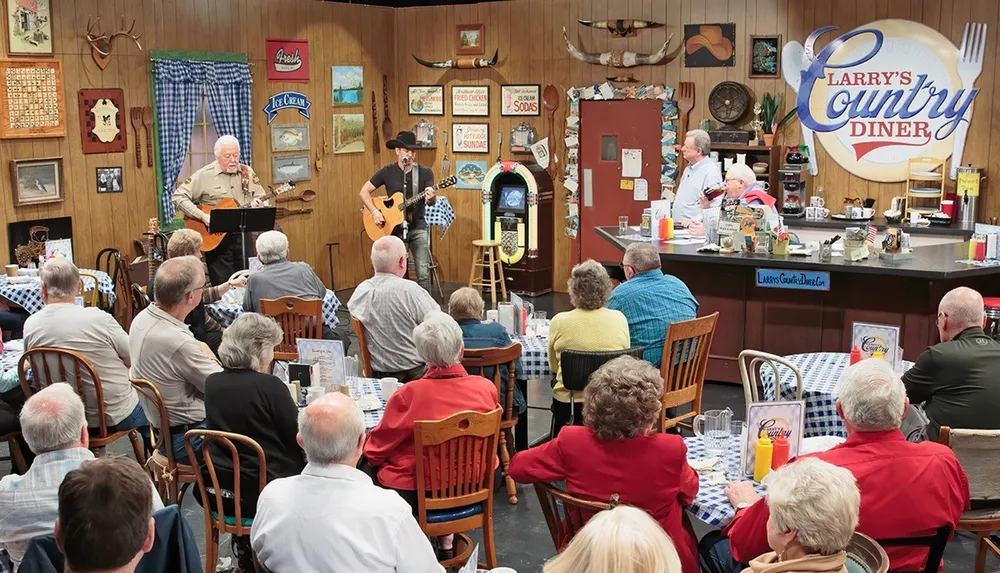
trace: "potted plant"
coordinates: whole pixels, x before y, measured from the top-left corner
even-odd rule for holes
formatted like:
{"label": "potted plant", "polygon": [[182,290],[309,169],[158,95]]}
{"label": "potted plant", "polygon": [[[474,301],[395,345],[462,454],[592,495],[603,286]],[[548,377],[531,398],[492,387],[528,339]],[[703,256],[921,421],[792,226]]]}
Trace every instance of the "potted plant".
{"label": "potted plant", "polygon": [[761,120],[763,124],[764,133],[763,137],[765,145],[770,146],[774,145],[774,138],[777,131],[795,115],[797,108],[792,110],[778,121],[778,116],[782,103],[783,97],[781,93],[774,95],[765,92],[761,102]]}
{"label": "potted plant", "polygon": [[772,247],[772,254],[780,256],[787,255],[790,239],[790,235],[784,230],[779,231],[775,229],[771,231],[772,239],[771,243]]}

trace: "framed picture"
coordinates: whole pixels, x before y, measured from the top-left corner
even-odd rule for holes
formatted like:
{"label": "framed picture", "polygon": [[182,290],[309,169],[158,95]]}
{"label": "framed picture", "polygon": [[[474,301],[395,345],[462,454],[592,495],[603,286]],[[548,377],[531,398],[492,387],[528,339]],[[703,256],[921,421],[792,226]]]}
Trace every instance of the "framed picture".
{"label": "framed picture", "polygon": [[489,153],[489,135],[490,127],[488,123],[453,123],[451,140],[452,144],[452,152],[457,153]]}
{"label": "framed picture", "polygon": [[444,87],[437,85],[410,85],[408,88],[408,109],[409,115],[444,115],[444,103],[443,99]]}
{"label": "framed picture", "polygon": [[359,105],[363,103],[363,66],[332,66],[332,102],[334,107],[345,106]]}
{"label": "framed picture", "polygon": [[51,7],[51,0],[5,0],[8,26],[8,55],[53,55]]}
{"label": "framed picture", "polygon": [[295,182],[309,180],[311,177],[311,166],[310,155],[305,155],[280,156],[272,158],[272,169],[273,167],[272,180],[274,183]]}
{"label": "framed picture", "polygon": [[64,239],[69,239],[73,238],[71,217],[62,217],[47,219],[21,221],[8,223],[8,231],[9,263],[26,267],[32,262],[37,263],[38,257],[45,255],[45,244],[51,240]]}
{"label": "framed picture", "polygon": [[127,131],[124,114],[126,109],[124,105],[123,89],[80,89],[79,94],[79,112],[83,154],[124,152],[126,148],[126,137]]}
{"label": "framed picture", "polygon": [[309,82],[309,74],[308,41],[303,39],[288,39],[266,38],[267,67],[267,80],[273,82]]}
{"label": "framed picture", "polygon": [[466,189],[481,190],[483,185],[488,168],[487,161],[461,160],[455,160],[457,181],[456,189]]}
{"label": "framed picture", "polygon": [[294,124],[273,124],[271,127],[271,146],[272,152],[298,151],[305,151],[310,149],[309,125],[306,123],[298,123]]}
{"label": "framed picture", "polygon": [[73,262],[72,239],[61,239],[49,240],[45,242],[45,259],[58,258],[64,259],[71,263]]}
{"label": "framed picture", "polygon": [[780,58],[781,54],[781,35],[770,35],[766,36],[751,36],[750,78],[781,78]]}
{"label": "framed picture", "polygon": [[736,31],[736,23],[714,23],[712,24],[684,24],[685,66],[690,68],[703,67],[731,67],[735,65],[736,47],[735,41]]}
{"label": "framed picture", "polygon": [[473,24],[469,25],[456,25],[456,53],[459,55],[477,55],[484,54],[485,50],[485,24]]}
{"label": "framed picture", "polygon": [[0,60],[0,86],[6,86],[5,90],[0,90],[0,138],[25,138],[62,137],[66,135],[66,113],[60,60]]}
{"label": "framed picture", "polygon": [[123,167],[96,167],[97,193],[120,193],[123,189]]}
{"label": "framed picture", "polygon": [[540,85],[505,85],[501,86],[501,116],[540,116],[541,112],[541,96]]}
{"label": "framed picture", "polygon": [[333,114],[333,145],[335,154],[359,153],[364,152],[365,114]]}
{"label": "framed picture", "polygon": [[489,85],[484,86],[451,86],[452,116],[455,117],[467,116],[474,117],[489,117]]}
{"label": "framed picture", "polygon": [[15,207],[63,201],[64,197],[62,183],[62,158],[47,158],[43,159],[13,160],[11,165],[13,201]]}

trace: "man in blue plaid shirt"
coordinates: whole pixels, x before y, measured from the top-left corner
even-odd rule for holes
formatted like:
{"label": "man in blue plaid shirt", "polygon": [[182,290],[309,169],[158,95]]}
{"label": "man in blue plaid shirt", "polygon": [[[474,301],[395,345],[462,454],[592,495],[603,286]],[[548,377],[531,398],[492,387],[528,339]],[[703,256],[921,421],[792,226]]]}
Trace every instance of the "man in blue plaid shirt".
{"label": "man in blue plaid shirt", "polygon": [[606,308],[620,311],[626,316],[633,346],[644,346],[643,359],[660,368],[667,327],[670,323],[694,319],[699,305],[686,285],[675,276],[662,274],[658,250],[651,243],[632,243],[627,248],[624,255],[622,265],[627,281],[620,284],[612,293]]}

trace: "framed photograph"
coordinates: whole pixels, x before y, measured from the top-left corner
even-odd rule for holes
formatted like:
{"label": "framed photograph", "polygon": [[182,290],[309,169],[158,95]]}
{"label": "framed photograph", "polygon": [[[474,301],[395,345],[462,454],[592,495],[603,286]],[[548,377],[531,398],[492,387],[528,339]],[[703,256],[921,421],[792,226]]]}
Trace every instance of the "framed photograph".
{"label": "framed photograph", "polygon": [[363,81],[363,66],[332,66],[332,102],[334,107],[360,105],[363,103],[363,94],[364,90]]}
{"label": "framed photograph", "polygon": [[364,143],[365,127],[365,114],[333,114],[333,140],[334,154],[362,153],[365,149]]}
{"label": "framed photograph", "polygon": [[764,36],[751,36],[750,78],[781,78],[780,58],[781,54],[781,35],[768,35]]}
{"label": "framed photograph", "polygon": [[456,188],[461,189],[481,190],[483,185],[488,168],[487,161],[469,160],[456,160],[456,175],[457,179]]}
{"label": "framed photograph", "polygon": [[453,86],[451,88],[452,112],[452,117],[459,117],[466,116],[473,117],[487,117],[490,115],[489,110],[489,86]]}
{"label": "framed photograph", "polygon": [[272,124],[271,127],[272,152],[299,151],[306,151],[310,149],[309,126],[307,123],[297,123],[295,124]]}
{"label": "framed photograph", "polygon": [[120,193],[123,189],[123,167],[96,167],[97,193]]}
{"label": "framed photograph", "polygon": [[126,148],[126,134],[124,97],[122,89],[80,89],[79,94],[79,113],[83,154],[124,152]]}
{"label": "framed photograph", "polygon": [[444,90],[444,86],[434,85],[410,85],[408,88],[408,109],[409,115],[444,115],[444,102],[443,98]]}
{"label": "framed photograph", "polygon": [[5,0],[6,5],[8,33],[8,55],[53,55],[51,5],[51,0]]}
{"label": "framed photograph", "polygon": [[64,201],[62,182],[62,158],[47,158],[43,159],[13,160],[11,165],[13,201],[15,207],[27,205],[33,205]]}
{"label": "framed photograph", "polygon": [[271,82],[309,82],[309,74],[308,41],[304,39],[288,39],[266,38],[267,67],[267,79]]}
{"label": "framed photograph", "polygon": [[477,55],[484,54],[485,50],[485,24],[473,24],[469,25],[456,25],[456,53],[459,55]]}
{"label": "framed photograph", "polygon": [[309,180],[311,177],[311,166],[310,155],[300,155],[280,156],[272,158],[272,169],[273,167],[272,181],[276,183],[295,182]]}
{"label": "framed photograph", "polygon": [[60,60],[0,60],[0,86],[6,86],[6,89],[0,89],[0,138],[23,138],[64,137],[66,133],[66,113]]}
{"label": "framed photograph", "polygon": [[541,95],[540,85],[505,85],[501,86],[501,116],[540,116],[541,112]]}
{"label": "framed photograph", "polygon": [[453,123],[451,140],[452,144],[452,152],[457,153],[489,153],[490,149],[489,144],[489,137],[490,125],[487,123]]}
{"label": "framed photograph", "polygon": [[685,67],[693,68],[702,67],[731,67],[735,65],[736,47],[735,41],[736,31],[736,23],[715,23],[711,24],[684,24]]}

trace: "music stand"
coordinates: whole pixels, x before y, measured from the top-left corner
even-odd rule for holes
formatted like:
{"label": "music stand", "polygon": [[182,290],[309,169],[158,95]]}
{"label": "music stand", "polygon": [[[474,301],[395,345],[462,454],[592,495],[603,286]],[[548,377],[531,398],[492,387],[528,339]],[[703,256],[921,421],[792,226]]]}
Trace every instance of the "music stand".
{"label": "music stand", "polygon": [[248,265],[246,245],[246,233],[273,230],[276,218],[276,207],[257,207],[255,208],[229,208],[215,209],[211,211],[209,233],[229,233],[236,232],[240,233],[242,250],[242,269],[246,269]]}

